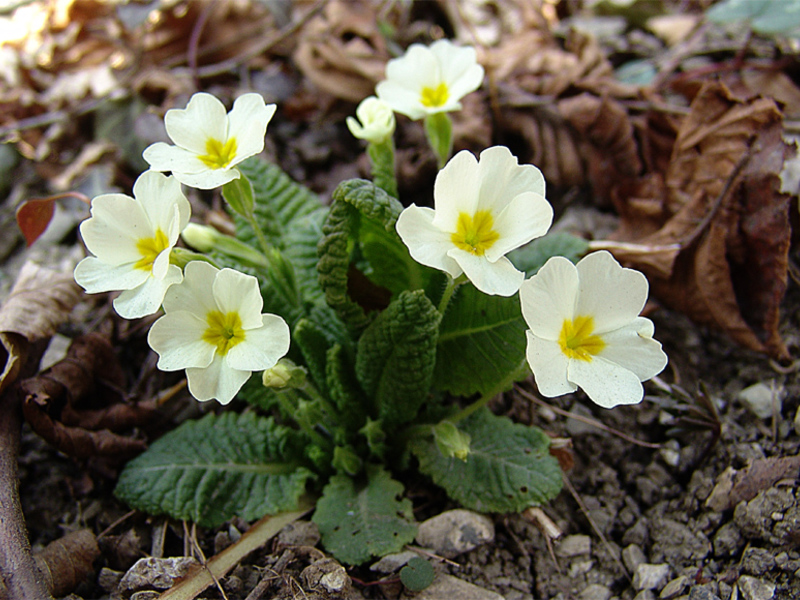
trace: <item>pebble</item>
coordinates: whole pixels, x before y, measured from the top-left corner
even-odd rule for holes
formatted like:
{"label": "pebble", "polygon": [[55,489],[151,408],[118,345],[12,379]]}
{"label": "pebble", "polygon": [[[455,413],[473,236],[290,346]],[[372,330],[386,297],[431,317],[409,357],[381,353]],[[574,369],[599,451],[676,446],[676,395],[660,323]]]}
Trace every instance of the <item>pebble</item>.
{"label": "pebble", "polygon": [[654,564],[642,563],[636,567],[633,578],[633,586],[635,590],[654,589],[661,589],[665,584],[670,572],[670,566],[667,564]]}
{"label": "pebble", "polygon": [[503,596],[447,574],[439,574],[432,585],[414,595],[414,600],[441,600],[445,598],[451,599],[468,600],[504,600]]}
{"label": "pebble", "polygon": [[682,594],[689,584],[689,578],[683,575],[682,575],[667,583],[661,591],[659,598],[663,600],[670,600]]}
{"label": "pebble", "polygon": [[727,557],[737,555],[745,543],[745,541],[737,525],[733,522],[727,522],[719,528],[713,539],[713,546],[716,557]]}
{"label": "pebble", "polygon": [[744,553],[741,562],[741,568],[747,574],[756,576],[763,575],[772,569],[776,564],[775,558],[771,552],[763,548],[749,546]]}
{"label": "pebble", "polygon": [[770,600],[774,597],[775,589],[775,585],[747,575],[744,575],[739,578],[738,583],[739,590],[743,596],[743,600]]}
{"label": "pebble", "polygon": [[591,538],[586,535],[570,535],[563,538],[555,547],[555,553],[558,557],[567,558],[590,554],[591,552]]}
{"label": "pebble", "polygon": [[377,572],[385,574],[394,573],[404,566],[412,558],[420,555],[418,553],[411,551],[403,551],[405,552],[390,554],[385,556],[370,566],[370,571]]}
{"label": "pebble", "polygon": [[799,436],[800,434],[800,407],[798,407],[793,422],[793,426],[795,431]]}
{"label": "pebble", "polygon": [[151,557],[139,559],[120,580],[118,592],[126,596],[125,592],[134,592],[146,587],[152,587],[163,590],[171,587],[177,579],[184,577],[192,566],[199,564],[194,558],[188,557],[158,558]]}
{"label": "pebble", "polygon": [[630,572],[635,572],[637,568],[640,564],[646,563],[647,559],[643,551],[638,545],[630,544],[622,550],[622,559],[625,566]]}
{"label": "pebble", "polygon": [[284,527],[279,533],[277,539],[278,546],[316,546],[320,540],[321,535],[317,524],[311,521],[298,521]]}
{"label": "pebble", "polygon": [[721,600],[718,595],[717,595],[707,588],[703,586],[694,586],[690,589],[689,596],[689,600]]}
{"label": "pebble", "polygon": [[599,584],[590,584],[577,596],[577,600],[608,600],[611,598],[612,594],[611,590],[604,586]]}
{"label": "pebble", "polygon": [[655,596],[652,590],[647,589],[639,591],[633,600],[655,600]]}
{"label": "pebble", "polygon": [[435,553],[446,558],[452,558],[469,551],[485,543],[493,542],[495,534],[494,525],[491,519],[484,515],[463,509],[456,509],[444,512],[421,523],[419,527],[416,539],[417,543],[424,547],[432,549]]}
{"label": "pebble", "polygon": [[780,415],[782,408],[782,401],[785,394],[784,388],[778,384],[777,385],[773,379],[768,382],[760,382],[750,386],[740,391],[737,397],[752,413],[760,419],[765,419],[770,418],[773,414]]}

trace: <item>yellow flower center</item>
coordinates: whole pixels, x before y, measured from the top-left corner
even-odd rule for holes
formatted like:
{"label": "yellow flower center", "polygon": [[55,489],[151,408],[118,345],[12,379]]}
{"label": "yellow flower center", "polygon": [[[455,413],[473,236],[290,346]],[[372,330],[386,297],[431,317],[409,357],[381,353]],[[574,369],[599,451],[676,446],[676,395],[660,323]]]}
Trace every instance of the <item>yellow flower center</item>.
{"label": "yellow flower center", "polygon": [[436,88],[424,87],[421,92],[421,96],[420,100],[423,106],[430,108],[443,106],[447,101],[449,97],[449,91],[446,83],[442,82]]}
{"label": "yellow flower center", "polygon": [[236,137],[230,137],[224,144],[220,141],[210,137],[206,142],[206,154],[197,157],[206,165],[212,169],[222,169],[227,167],[236,156],[237,148]]}
{"label": "yellow flower center", "polygon": [[223,356],[233,347],[244,340],[246,336],[245,332],[242,327],[242,323],[238,312],[230,312],[224,315],[220,310],[211,311],[205,316],[208,326],[203,334],[202,340],[216,347],[217,353]]}
{"label": "yellow flower center", "polygon": [[493,219],[490,211],[480,210],[472,216],[463,212],[459,214],[456,233],[451,234],[451,240],[455,246],[477,256],[481,256],[500,238],[499,233],[493,229]]}
{"label": "yellow flower center", "polygon": [[153,237],[149,238],[142,238],[137,241],[136,247],[142,257],[134,264],[134,268],[147,271],[151,270],[154,262],[160,253],[169,247],[169,242],[166,235],[159,227]]}
{"label": "yellow flower center", "polygon": [[573,320],[565,319],[559,337],[559,344],[562,351],[567,357],[590,362],[594,356],[600,353],[606,344],[600,336],[593,335],[594,327],[593,316],[579,316]]}

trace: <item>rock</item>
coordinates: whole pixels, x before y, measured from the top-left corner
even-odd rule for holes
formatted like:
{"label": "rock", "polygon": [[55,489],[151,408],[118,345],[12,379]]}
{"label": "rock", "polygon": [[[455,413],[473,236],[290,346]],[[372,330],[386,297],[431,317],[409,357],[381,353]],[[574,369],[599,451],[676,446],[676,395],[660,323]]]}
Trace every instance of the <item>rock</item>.
{"label": "rock", "polygon": [[635,572],[638,566],[643,563],[646,563],[647,559],[640,547],[634,544],[631,544],[622,550],[622,559],[625,566],[630,572]]}
{"label": "rock", "polygon": [[591,538],[586,535],[571,535],[563,538],[555,547],[554,551],[558,557],[567,558],[591,554]]}
{"label": "rock", "polygon": [[782,408],[782,401],[785,395],[785,389],[773,380],[767,382],[760,382],[750,386],[740,391],[737,397],[752,413],[760,419],[765,419],[769,418],[774,414],[780,416]]}
{"label": "rock", "polygon": [[646,589],[637,593],[633,600],[655,600],[656,597],[652,590]]}
{"label": "rock", "polygon": [[635,590],[654,589],[660,589],[665,585],[670,572],[670,566],[667,564],[655,564],[641,563],[636,567],[633,578],[633,586]]}
{"label": "rock", "polygon": [[431,549],[437,554],[446,558],[452,558],[469,551],[483,544],[494,540],[494,524],[488,517],[465,509],[456,509],[442,513],[423,522],[419,526],[416,540],[418,544]]}
{"label": "rock", "polygon": [[172,587],[176,580],[185,576],[191,567],[200,564],[192,557],[154,558],[150,557],[138,560],[121,579],[117,592],[124,595],[147,588],[154,588],[163,590]]}
{"label": "rock", "polygon": [[743,596],[743,600],[770,600],[774,597],[775,589],[775,585],[747,575],[744,575],[739,578],[738,583],[739,590]]}
{"label": "rock", "polygon": [[611,590],[604,586],[599,584],[591,584],[578,594],[577,600],[608,600],[611,598],[612,594]]}
{"label": "rock", "polygon": [[793,427],[795,432],[799,435],[800,435],[800,407],[798,407],[793,422]]}
{"label": "rock", "polygon": [[721,600],[718,595],[712,592],[711,590],[704,586],[696,585],[691,588],[688,596],[689,600]]}
{"label": "rock", "polygon": [[682,594],[688,586],[690,582],[689,578],[683,575],[681,575],[666,584],[661,591],[659,598],[663,600],[671,600]]}
{"label": "rock", "polygon": [[492,591],[480,587],[447,574],[439,574],[432,585],[414,595],[414,600],[440,600],[447,599],[470,600],[505,600],[502,596]]}
{"label": "rock", "polygon": [[387,574],[399,571],[410,559],[419,556],[418,553],[411,551],[403,551],[405,552],[390,554],[383,557],[378,561],[370,566],[370,571]]}
{"label": "rock", "polygon": [[97,582],[98,586],[106,592],[110,594],[116,589],[124,575],[124,573],[110,569],[106,567],[103,567],[98,574]]}
{"label": "rock", "polygon": [[745,543],[745,541],[739,530],[738,526],[733,522],[727,522],[719,528],[713,539],[713,546],[716,557],[728,557],[737,555]]}
{"label": "rock", "polygon": [[776,564],[775,558],[771,552],[763,548],[751,546],[746,549],[742,558],[741,565],[742,570],[747,574],[756,576],[763,575],[774,568]]}
{"label": "rock", "polygon": [[277,537],[277,544],[282,547],[289,546],[315,546],[320,540],[321,536],[317,524],[310,521],[298,521],[288,525],[281,530]]}
{"label": "rock", "polygon": [[707,538],[699,531],[695,532],[686,525],[668,518],[656,518],[651,523],[650,534],[652,542],[651,551],[651,560],[670,564],[675,567],[698,562],[704,559],[711,550],[711,545]]}
{"label": "rock", "polygon": [[330,596],[348,598],[352,583],[350,578],[343,566],[333,559],[329,558],[322,558],[315,561],[304,569],[300,574],[300,578],[306,588],[319,593],[324,590]]}
{"label": "rock", "polygon": [[642,547],[648,541],[649,535],[649,523],[646,517],[641,517],[623,534],[622,543],[625,545],[636,544]]}
{"label": "rock", "polygon": [[794,503],[794,497],[789,489],[770,488],[761,492],[748,502],[739,502],[734,511],[734,521],[744,536],[749,539],[761,539],[776,543],[781,543],[781,539],[774,539],[772,528],[776,521],[784,519],[783,512],[788,510]]}

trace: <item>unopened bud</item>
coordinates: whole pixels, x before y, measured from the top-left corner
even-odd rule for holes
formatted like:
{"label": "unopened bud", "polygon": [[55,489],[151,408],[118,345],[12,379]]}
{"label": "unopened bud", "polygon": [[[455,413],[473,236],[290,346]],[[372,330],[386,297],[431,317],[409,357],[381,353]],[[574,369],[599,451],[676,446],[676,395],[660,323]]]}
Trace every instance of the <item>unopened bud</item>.
{"label": "unopened bud", "polygon": [[442,421],[433,428],[435,442],[439,450],[445,458],[455,457],[465,462],[470,452],[470,444],[471,438],[468,434],[459,430],[456,425],[449,421]]}

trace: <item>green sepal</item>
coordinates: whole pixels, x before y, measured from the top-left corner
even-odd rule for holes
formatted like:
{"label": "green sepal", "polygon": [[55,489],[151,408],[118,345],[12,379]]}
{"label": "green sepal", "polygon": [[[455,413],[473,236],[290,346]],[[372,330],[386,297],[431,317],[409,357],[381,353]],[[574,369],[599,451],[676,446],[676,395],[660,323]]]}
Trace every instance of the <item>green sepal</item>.
{"label": "green sepal", "polygon": [[403,486],[392,478],[387,471],[377,465],[367,465],[366,476],[355,479],[342,475],[333,475],[323,490],[312,519],[319,527],[323,545],[338,560],[349,565],[359,565],[373,558],[400,551],[415,538],[417,529],[410,500],[402,498]]}
{"label": "green sepal", "polygon": [[241,174],[241,176],[233,180],[226,183],[222,186],[222,195],[227,203],[236,214],[246,218],[253,213],[255,203],[254,198],[253,186],[245,174]]}
{"label": "green sepal", "polygon": [[452,152],[452,121],[447,113],[441,112],[426,116],[424,120],[424,129],[430,146],[437,157],[439,170],[443,168],[449,159]]}
{"label": "green sepal", "polygon": [[403,291],[375,320],[366,330],[358,342],[355,371],[361,386],[376,405],[378,417],[386,429],[411,421],[429,395],[436,357],[436,347],[441,316],[422,290]]}
{"label": "green sepal", "polygon": [[517,269],[526,273],[526,277],[533,276],[552,256],[562,256],[568,258],[571,262],[575,263],[589,251],[589,242],[583,238],[564,232],[554,232],[533,240],[526,245],[509,253],[508,257]]}
{"label": "green sepal", "polygon": [[562,487],[562,472],[557,461],[549,452],[550,439],[540,429],[515,423],[505,417],[498,417],[486,408],[482,408],[460,423],[460,429],[471,437],[470,450],[465,462],[456,457],[444,458],[431,437],[412,439],[409,445],[413,454],[418,458],[420,471],[426,474],[454,500],[466,508],[480,512],[495,512],[504,513],[519,512],[531,506],[543,504],[556,496]]}
{"label": "green sepal", "polygon": [[120,476],[115,492],[116,496],[133,507],[151,514],[167,514],[173,518],[190,520],[204,526],[214,527],[236,515],[248,521],[267,515],[297,509],[300,496],[304,493],[306,482],[315,475],[304,466],[301,457],[307,440],[302,434],[274,422],[271,418],[259,417],[252,413],[224,413],[218,416],[212,413],[197,421],[187,421],[152,444],[148,450],[127,464]]}
{"label": "green sepal", "polygon": [[481,293],[471,283],[458,286],[442,321],[439,333],[433,384],[435,388],[459,396],[469,396],[476,393],[484,394],[494,389],[498,382],[505,380],[509,375],[518,371],[520,363],[525,361],[526,340],[525,331],[527,327],[522,315],[518,296],[509,297],[493,296]]}

